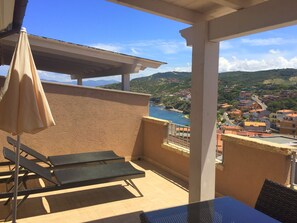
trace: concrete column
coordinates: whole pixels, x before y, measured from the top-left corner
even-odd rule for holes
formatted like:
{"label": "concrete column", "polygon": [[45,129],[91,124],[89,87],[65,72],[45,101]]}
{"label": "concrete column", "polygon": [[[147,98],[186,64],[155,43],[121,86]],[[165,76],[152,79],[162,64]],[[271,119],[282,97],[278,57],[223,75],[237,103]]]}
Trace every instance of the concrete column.
{"label": "concrete column", "polygon": [[125,91],[130,91],[130,74],[123,74],[122,77],[122,90]]}
{"label": "concrete column", "polygon": [[213,199],[215,195],[215,162],[216,140],[216,125],[217,103],[218,81],[218,69],[219,47],[219,43],[211,42],[208,41],[208,22],[200,22],[189,28],[181,31],[182,36],[186,38],[188,45],[192,46],[192,76],[191,99],[191,114],[190,118],[191,124],[190,157],[189,188],[189,202],[201,201],[211,199]]}
{"label": "concrete column", "polygon": [[83,85],[83,83],[82,78],[78,78],[77,81],[77,85]]}

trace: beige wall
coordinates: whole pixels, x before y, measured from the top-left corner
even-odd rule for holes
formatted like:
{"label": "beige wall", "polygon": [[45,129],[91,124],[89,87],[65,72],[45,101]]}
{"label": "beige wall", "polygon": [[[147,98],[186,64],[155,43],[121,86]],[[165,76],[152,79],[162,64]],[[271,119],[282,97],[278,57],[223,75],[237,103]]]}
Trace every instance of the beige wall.
{"label": "beige wall", "polygon": [[[223,164],[217,164],[216,173],[216,191],[218,195],[231,196],[253,207],[256,201],[264,181],[266,178],[285,185],[289,184],[290,170],[290,148],[276,144],[270,144],[266,142],[241,136],[231,135],[223,135],[224,160]],[[184,180],[188,181],[189,171],[189,157],[179,150],[171,146],[163,146],[167,136],[168,121],[156,119],[149,117],[143,118],[144,128],[144,147],[143,155],[145,159],[163,168]]]}
{"label": "beige wall", "polygon": [[162,146],[167,137],[168,121],[164,120],[156,119],[148,117],[143,118],[144,128],[143,155],[145,159],[165,169],[175,175],[185,180],[189,177],[189,161],[188,157],[182,155],[176,151],[171,150],[163,148]]}
{"label": "beige wall", "polygon": [[225,195],[231,196],[253,207],[256,201],[264,181],[266,178],[282,184],[289,184],[290,166],[290,158],[281,148],[270,145],[270,146],[263,142],[261,143],[254,140],[238,136],[225,136],[223,138],[224,158],[224,162],[221,169],[217,167],[216,176],[216,192]]}
{"label": "beige wall", "polygon": [[[143,139],[142,128],[142,117],[148,115],[149,95],[139,94],[101,89],[90,88],[75,86],[70,86],[51,83],[43,83],[44,89],[55,120],[57,125],[34,135],[25,134],[21,136],[22,142],[38,150],[46,155],[70,153],[75,153],[84,151],[113,150],[119,155],[127,157],[128,159],[132,156],[137,157],[142,155],[142,143]],[[7,146],[6,139],[7,133],[0,130],[0,147]],[[4,82],[4,78],[0,78],[0,87]],[[4,160],[1,153],[0,160]]]}

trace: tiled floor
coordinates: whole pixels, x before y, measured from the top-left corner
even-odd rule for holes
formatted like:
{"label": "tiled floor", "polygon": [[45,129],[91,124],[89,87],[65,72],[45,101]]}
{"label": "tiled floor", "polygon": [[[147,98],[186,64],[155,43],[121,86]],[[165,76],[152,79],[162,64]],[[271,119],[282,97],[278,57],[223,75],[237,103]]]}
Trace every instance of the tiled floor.
{"label": "tiled floor", "polygon": [[[133,180],[144,196],[140,197],[136,191],[131,186],[127,186],[124,182],[117,182],[85,187],[77,189],[65,190],[56,192],[46,193],[30,197],[19,209],[18,214],[18,222],[38,223],[43,222],[60,223],[74,223],[78,222],[93,223],[113,223],[117,222],[126,223],[139,223],[139,214],[144,211],[149,211],[179,205],[186,204],[188,200],[188,193],[186,184],[167,173],[144,161],[139,161],[132,163],[136,168],[146,170],[146,177]],[[9,207],[2,206],[4,202],[0,200],[0,221],[8,212]]]}

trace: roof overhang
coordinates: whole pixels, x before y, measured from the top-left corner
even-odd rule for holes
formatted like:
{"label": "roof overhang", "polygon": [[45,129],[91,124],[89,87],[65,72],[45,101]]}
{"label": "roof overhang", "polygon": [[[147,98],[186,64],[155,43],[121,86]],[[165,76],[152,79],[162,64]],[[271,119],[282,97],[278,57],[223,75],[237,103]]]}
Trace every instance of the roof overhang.
{"label": "roof overhang", "polygon": [[[297,0],[199,0],[147,0],[143,1],[135,0],[106,0],[119,4],[154,14],[192,25],[198,24],[200,22],[208,22],[208,40],[216,42],[242,36],[259,32],[287,26],[297,24],[297,15],[296,11],[297,5]],[[186,30],[182,35],[186,34]]]}
{"label": "roof overhang", "polygon": [[[72,75],[71,76],[72,79],[90,78],[136,73],[147,68],[156,68],[165,63],[158,61],[142,58],[100,49],[62,41],[33,35],[28,35],[32,51],[37,69],[47,71]],[[19,35],[15,34],[10,36],[0,39],[0,59],[1,65],[9,65],[13,54],[16,43]]]}
{"label": "roof overhang", "polygon": [[2,38],[12,34],[20,31],[25,13],[28,0],[0,0],[0,38]]}

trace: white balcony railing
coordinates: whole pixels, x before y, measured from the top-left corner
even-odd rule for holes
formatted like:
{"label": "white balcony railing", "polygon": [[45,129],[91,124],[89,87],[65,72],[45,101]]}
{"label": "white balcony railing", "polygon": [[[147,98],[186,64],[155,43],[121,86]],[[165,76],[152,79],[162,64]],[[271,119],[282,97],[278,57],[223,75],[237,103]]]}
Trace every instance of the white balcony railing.
{"label": "white balcony railing", "polygon": [[[171,122],[168,127],[168,131],[167,142],[169,144],[176,145],[184,148],[185,149],[190,150],[190,139],[191,135],[190,132],[190,128],[191,127],[177,124]],[[220,150],[217,144],[216,153],[216,157],[217,161],[222,162],[223,162],[223,153],[221,148]]]}
{"label": "white balcony railing", "polygon": [[179,125],[174,123],[170,123],[168,127],[168,133],[167,142],[168,144],[172,144],[180,146],[186,149],[190,149],[190,128],[189,126]]}

